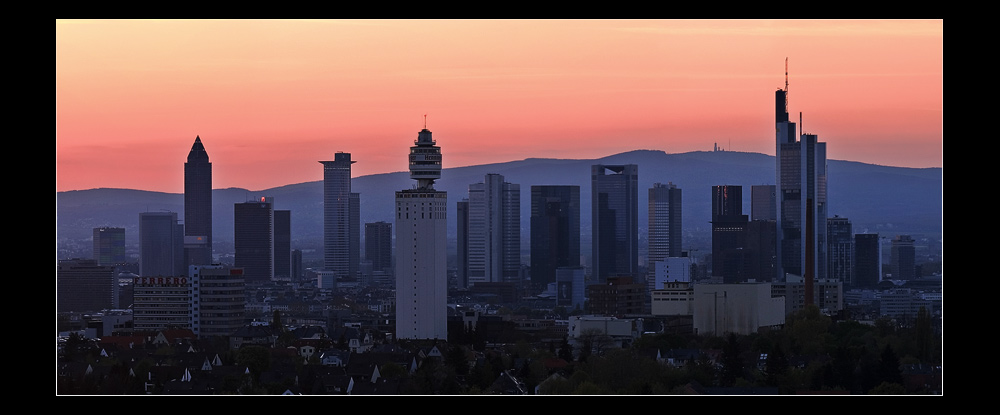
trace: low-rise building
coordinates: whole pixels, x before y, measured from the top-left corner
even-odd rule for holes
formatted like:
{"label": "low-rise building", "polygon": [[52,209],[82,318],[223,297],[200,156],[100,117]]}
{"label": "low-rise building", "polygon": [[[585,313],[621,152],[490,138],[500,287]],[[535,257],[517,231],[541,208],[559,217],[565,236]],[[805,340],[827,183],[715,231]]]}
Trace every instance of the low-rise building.
{"label": "low-rise building", "polygon": [[771,283],[737,283],[735,284],[694,284],[694,306],[693,321],[695,332],[699,334],[714,334],[719,335],[727,333],[744,334],[755,333],[762,328],[784,325],[785,319],[785,297],[772,297]]}
{"label": "low-rise building", "polygon": [[607,341],[608,345],[619,347],[628,347],[632,342],[640,337],[644,331],[642,319],[628,319],[605,316],[586,315],[582,316],[570,316],[567,331],[567,341],[574,346],[579,343],[586,337],[598,336]]}
{"label": "low-rise building", "polygon": [[688,282],[663,282],[661,288],[651,291],[651,314],[655,316],[673,316],[692,315],[694,310],[694,289],[692,283]]}

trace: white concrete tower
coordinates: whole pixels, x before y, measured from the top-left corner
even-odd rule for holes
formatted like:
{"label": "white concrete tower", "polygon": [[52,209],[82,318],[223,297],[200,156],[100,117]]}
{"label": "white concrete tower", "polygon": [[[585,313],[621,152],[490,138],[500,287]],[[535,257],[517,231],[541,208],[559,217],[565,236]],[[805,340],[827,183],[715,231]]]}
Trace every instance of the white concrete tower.
{"label": "white concrete tower", "polygon": [[396,191],[396,223],[395,227],[396,259],[396,337],[402,339],[447,339],[447,264],[446,260],[447,202],[447,192],[434,190],[433,182],[440,177],[441,165],[441,153],[426,125],[418,134],[418,138],[410,149],[409,161],[410,177],[418,182],[416,188]]}

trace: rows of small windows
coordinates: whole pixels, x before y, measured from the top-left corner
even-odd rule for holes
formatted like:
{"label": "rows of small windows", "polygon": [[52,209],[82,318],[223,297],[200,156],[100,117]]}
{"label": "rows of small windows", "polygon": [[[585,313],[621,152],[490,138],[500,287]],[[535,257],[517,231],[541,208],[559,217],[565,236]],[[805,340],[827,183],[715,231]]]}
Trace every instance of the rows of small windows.
{"label": "rows of small windows", "polygon": [[179,317],[168,317],[171,316],[184,316],[189,315],[189,313],[180,311],[175,311],[173,312],[147,313],[134,313],[134,317],[139,317],[142,319],[150,320],[148,319],[157,320],[177,320]]}
{"label": "rows of small windows", "polygon": [[225,319],[238,318],[242,317],[246,314],[242,313],[202,313],[200,316],[204,324],[205,321],[212,321],[211,318]]}
{"label": "rows of small windows", "polygon": [[226,310],[230,309],[237,310],[242,310],[246,307],[242,304],[222,305],[202,305],[202,311],[207,310]]}
{"label": "rows of small windows", "polygon": [[187,301],[141,301],[137,299],[133,301],[134,308],[138,309],[143,308],[159,307],[170,308],[179,308],[188,307],[191,303]]}
{"label": "rows of small windows", "polygon": [[203,282],[201,286],[203,287],[244,287],[246,283],[240,282],[219,282],[215,283]]}
{"label": "rows of small windows", "polygon": [[225,297],[236,298],[245,296],[244,290],[215,290],[211,291],[203,292],[201,294],[202,297]]}
{"label": "rows of small windows", "polygon": [[188,295],[192,292],[189,290],[180,291],[178,290],[159,290],[139,289],[134,290],[137,294],[146,295],[162,294],[171,295]]}
{"label": "rows of small windows", "polygon": [[165,297],[134,297],[134,302],[144,304],[152,303],[167,304],[185,304],[188,302],[187,298]]}

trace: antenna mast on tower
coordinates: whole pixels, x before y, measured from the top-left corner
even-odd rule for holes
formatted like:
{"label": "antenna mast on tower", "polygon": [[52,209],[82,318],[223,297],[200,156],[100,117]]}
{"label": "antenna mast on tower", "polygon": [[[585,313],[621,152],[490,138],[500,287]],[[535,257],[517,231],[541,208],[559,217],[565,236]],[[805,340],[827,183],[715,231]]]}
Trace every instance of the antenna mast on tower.
{"label": "antenna mast on tower", "polygon": [[785,90],[784,88],[785,94],[785,111],[787,114],[788,110],[788,59],[786,56],[785,63]]}

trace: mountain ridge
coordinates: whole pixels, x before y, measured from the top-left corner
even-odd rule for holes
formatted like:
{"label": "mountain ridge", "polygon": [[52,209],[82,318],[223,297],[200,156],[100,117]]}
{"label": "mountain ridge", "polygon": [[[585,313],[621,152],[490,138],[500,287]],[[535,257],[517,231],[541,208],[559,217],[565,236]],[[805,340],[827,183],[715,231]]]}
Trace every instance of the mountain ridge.
{"label": "mountain ridge", "polygon": [[[648,220],[646,202],[651,184],[672,182],[682,189],[682,227],[686,238],[697,244],[708,238],[710,248],[710,194],[712,185],[744,185],[744,214],[751,214],[750,186],[775,184],[775,157],[760,153],[728,151],[698,151],[672,154],[661,150],[633,150],[595,159],[566,159],[539,157],[490,164],[444,168],[435,188],[448,192],[449,238],[455,238],[454,214],[456,202],[467,196],[468,184],[482,182],[486,173],[503,174],[506,181],[521,185],[522,248],[526,249],[529,238],[530,185],[580,185],[582,253],[587,256],[590,236],[590,166],[594,164],[637,164],[639,168],[639,222],[641,240]],[[828,160],[828,213],[851,219],[856,233],[873,232],[893,236],[897,233],[940,234],[942,227],[942,167],[908,168],[839,160]],[[96,188],[57,192],[57,243],[73,241],[83,244],[90,238],[94,227],[107,226],[126,227],[126,242],[138,243],[138,213],[153,210],[175,211],[183,220],[183,194],[118,188]],[[233,204],[261,196],[274,196],[276,209],[291,210],[293,247],[322,245],[322,171],[317,169],[318,180],[255,190],[231,187],[213,190],[213,240],[223,244],[233,239]],[[380,221],[393,222],[395,191],[414,187],[407,171],[362,175],[352,179],[352,191],[361,194],[361,223]]]}

